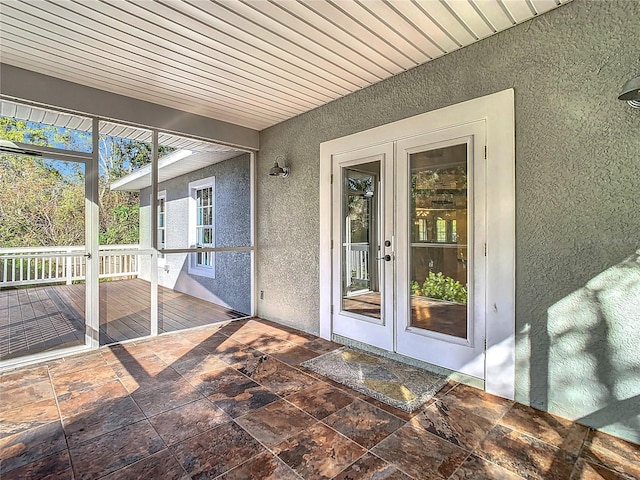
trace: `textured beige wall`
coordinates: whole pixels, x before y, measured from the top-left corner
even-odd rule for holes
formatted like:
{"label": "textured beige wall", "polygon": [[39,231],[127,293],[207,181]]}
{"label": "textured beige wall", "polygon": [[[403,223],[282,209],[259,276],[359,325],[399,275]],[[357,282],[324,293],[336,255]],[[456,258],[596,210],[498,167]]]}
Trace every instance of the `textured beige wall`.
{"label": "textured beige wall", "polygon": [[[640,264],[635,253],[640,246],[640,215],[637,204],[640,193],[640,112],[615,99],[623,82],[640,73],[640,2],[629,0],[577,1],[463,49],[261,132],[261,150],[257,169],[258,289],[265,292],[264,300],[258,300],[259,315],[315,333],[319,331],[318,279],[319,147],[321,142],[513,87],[516,105],[517,269],[516,287],[517,375],[517,399],[640,442],[640,291]],[[287,180],[266,175],[276,155],[287,155],[293,174]]]}

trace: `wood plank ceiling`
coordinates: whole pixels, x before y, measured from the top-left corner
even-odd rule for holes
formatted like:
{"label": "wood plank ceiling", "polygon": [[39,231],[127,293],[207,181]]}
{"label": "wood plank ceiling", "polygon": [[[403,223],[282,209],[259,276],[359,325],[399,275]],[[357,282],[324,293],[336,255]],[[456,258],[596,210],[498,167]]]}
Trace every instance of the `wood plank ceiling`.
{"label": "wood plank ceiling", "polygon": [[260,130],[475,42],[555,8],[572,0],[150,0],[1,0],[0,5],[0,53],[2,62],[66,80]]}

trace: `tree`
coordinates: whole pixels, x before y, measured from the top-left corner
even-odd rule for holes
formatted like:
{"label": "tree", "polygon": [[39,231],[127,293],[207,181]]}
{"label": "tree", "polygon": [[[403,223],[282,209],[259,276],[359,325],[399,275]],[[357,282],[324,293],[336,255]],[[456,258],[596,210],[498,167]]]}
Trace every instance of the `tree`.
{"label": "tree", "polygon": [[[84,243],[84,199],[85,195],[84,172],[81,165],[67,162],[49,160],[24,155],[0,154],[0,247],[14,247],[80,245]],[[151,159],[151,146],[145,142],[103,135],[99,141],[99,188],[98,195],[99,217],[99,238],[101,244],[134,244],[139,242],[139,193],[111,191],[110,183],[150,163]],[[73,130],[5,117],[0,119],[0,138],[16,142],[75,150],[86,151],[90,148],[91,138],[87,132]],[[172,148],[160,147],[160,156],[170,152]]]}

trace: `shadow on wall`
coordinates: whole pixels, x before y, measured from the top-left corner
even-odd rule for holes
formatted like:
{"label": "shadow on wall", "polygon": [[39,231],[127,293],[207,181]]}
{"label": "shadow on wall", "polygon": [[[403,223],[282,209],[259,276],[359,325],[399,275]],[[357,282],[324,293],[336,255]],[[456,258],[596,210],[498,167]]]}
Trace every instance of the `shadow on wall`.
{"label": "shadow on wall", "polygon": [[548,373],[547,401],[548,411],[640,444],[640,249],[635,254],[618,264],[611,267],[588,282],[585,286],[562,299],[549,308],[547,325]]}

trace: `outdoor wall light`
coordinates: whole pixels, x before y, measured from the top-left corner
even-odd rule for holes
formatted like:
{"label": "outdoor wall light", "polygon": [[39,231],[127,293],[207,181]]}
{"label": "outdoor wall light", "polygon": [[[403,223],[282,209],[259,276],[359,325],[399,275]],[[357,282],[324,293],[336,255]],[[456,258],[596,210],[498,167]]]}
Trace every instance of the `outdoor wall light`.
{"label": "outdoor wall light", "polygon": [[[285,162],[285,156],[277,156],[273,166],[270,170],[268,175],[276,177],[280,176],[283,177],[288,177],[290,173],[290,169],[288,167],[284,166]],[[282,161],[283,166],[281,168],[279,165],[278,160]]]}
{"label": "outdoor wall light", "polygon": [[620,100],[626,101],[631,107],[636,108],[640,108],[640,75],[627,81],[622,88],[622,90],[618,98]]}

